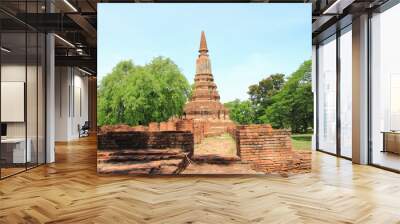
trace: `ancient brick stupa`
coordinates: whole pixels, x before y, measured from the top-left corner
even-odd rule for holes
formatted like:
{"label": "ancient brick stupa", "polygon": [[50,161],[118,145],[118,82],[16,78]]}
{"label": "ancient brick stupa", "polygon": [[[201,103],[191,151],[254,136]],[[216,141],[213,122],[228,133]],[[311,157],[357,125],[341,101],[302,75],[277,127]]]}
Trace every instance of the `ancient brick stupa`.
{"label": "ancient brick stupa", "polygon": [[185,106],[184,111],[186,118],[193,119],[208,119],[229,120],[228,111],[220,102],[220,98],[211,70],[211,63],[209,58],[207,45],[204,31],[202,31],[200,44],[199,55],[196,61],[196,73],[194,81],[194,88],[192,96],[190,100]]}

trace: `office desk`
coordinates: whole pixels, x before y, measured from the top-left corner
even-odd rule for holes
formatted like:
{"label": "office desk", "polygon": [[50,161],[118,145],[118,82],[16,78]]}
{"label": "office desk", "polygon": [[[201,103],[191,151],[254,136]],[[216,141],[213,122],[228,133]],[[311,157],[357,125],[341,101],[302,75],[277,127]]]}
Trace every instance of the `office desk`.
{"label": "office desk", "polygon": [[[1,139],[1,150],[2,158],[5,159],[6,163],[12,163],[16,164],[20,163],[31,162],[31,147],[32,143],[30,138],[29,140],[29,137],[25,143],[25,138],[7,138],[5,139]],[[25,148],[26,142],[28,143],[25,152]]]}
{"label": "office desk", "polygon": [[400,132],[396,131],[397,132],[388,131],[386,132],[382,132],[383,134],[383,152],[391,152],[393,153],[400,154]]}

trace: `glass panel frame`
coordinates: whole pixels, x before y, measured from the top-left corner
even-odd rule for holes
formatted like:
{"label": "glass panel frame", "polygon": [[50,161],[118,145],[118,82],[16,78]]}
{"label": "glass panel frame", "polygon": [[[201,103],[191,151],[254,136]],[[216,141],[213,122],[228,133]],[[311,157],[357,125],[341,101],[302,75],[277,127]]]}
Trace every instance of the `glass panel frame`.
{"label": "glass panel frame", "polygon": [[[23,122],[7,122],[7,136],[2,139],[2,144],[0,144],[0,180],[46,163],[46,41],[46,34],[20,22],[15,22],[16,26],[9,30],[1,29],[1,21],[0,24],[0,46],[7,50],[1,50],[0,59],[0,82],[11,81],[15,82],[20,81],[24,81],[23,106]],[[26,4],[28,2],[19,2],[20,13],[43,13],[46,9],[43,7],[47,1],[41,0],[29,2],[29,10]],[[13,166],[18,159],[18,166],[22,165],[19,170],[4,168],[10,164],[3,161],[6,156]],[[13,145],[19,145],[23,146],[23,150],[18,149],[18,154],[20,150],[22,155],[16,158],[15,152],[17,148]],[[6,142],[17,138],[24,140],[11,143]],[[12,153],[6,155],[5,150]],[[4,15],[3,18],[13,18]],[[9,48],[5,47],[7,41]],[[0,103],[0,111],[3,109]],[[0,124],[2,122],[0,114]]]}
{"label": "glass panel frame", "polygon": [[[16,174],[26,170],[30,156],[28,148],[27,139],[26,93],[27,87],[26,83],[27,79],[27,47],[26,32],[8,32],[1,34],[1,41],[2,47],[7,46],[8,51],[2,51],[1,64],[1,75],[0,79],[2,100],[9,96],[4,95],[9,91],[15,89],[15,91],[9,93],[14,94],[16,102],[7,102],[8,107],[6,107],[6,102],[2,102],[0,108],[2,115],[7,114],[8,119],[2,116],[1,121],[2,125],[5,125],[6,133],[2,133],[2,138],[0,146],[0,150],[2,151],[2,171],[1,169],[2,178]],[[24,104],[15,108],[23,109],[23,115],[11,116],[11,113],[17,113],[12,111],[8,108],[13,104]]]}
{"label": "glass panel frame", "polygon": [[317,70],[318,80],[318,86],[317,95],[318,107],[316,108],[318,111],[318,145],[318,150],[330,153],[331,154],[336,154],[337,146],[337,126],[336,122],[337,118],[336,111],[337,91],[337,69],[336,60],[337,54],[336,39],[336,35],[333,35],[319,45],[317,52],[318,62]]}
{"label": "glass panel frame", "polygon": [[[336,33],[323,40],[317,45],[316,58],[316,77],[317,78],[316,89],[316,150],[349,160],[352,160],[352,67],[352,24],[350,23],[336,32]],[[329,76],[325,75],[328,70]]]}
{"label": "glass panel frame", "polygon": [[352,92],[352,26],[350,25],[340,31],[339,43],[340,42],[339,48],[340,78],[340,90],[339,92],[340,104],[339,108],[340,112],[340,156],[348,158],[352,158]]}
{"label": "glass panel frame", "polygon": [[370,55],[371,61],[370,80],[369,119],[370,123],[369,128],[369,141],[371,142],[369,150],[369,164],[400,173],[400,119],[398,119],[400,113],[399,109],[398,100],[393,101],[400,93],[400,67],[397,55],[400,50],[400,46],[399,41],[400,35],[397,31],[397,22],[400,18],[400,3],[380,13],[373,14],[370,20],[370,37],[371,41],[370,46]]}

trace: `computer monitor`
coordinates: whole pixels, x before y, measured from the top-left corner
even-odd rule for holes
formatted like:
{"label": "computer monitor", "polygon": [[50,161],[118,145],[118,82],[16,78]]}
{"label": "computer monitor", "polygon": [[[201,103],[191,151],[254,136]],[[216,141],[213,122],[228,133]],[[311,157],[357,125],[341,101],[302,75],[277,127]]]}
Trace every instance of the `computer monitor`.
{"label": "computer monitor", "polygon": [[7,124],[5,123],[1,123],[1,136],[3,137],[7,136]]}

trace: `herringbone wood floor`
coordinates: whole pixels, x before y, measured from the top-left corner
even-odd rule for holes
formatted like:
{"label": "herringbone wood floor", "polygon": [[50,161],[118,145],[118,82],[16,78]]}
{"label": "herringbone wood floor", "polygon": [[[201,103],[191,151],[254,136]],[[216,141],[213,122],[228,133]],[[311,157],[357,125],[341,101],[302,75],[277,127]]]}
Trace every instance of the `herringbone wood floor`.
{"label": "herringbone wood floor", "polygon": [[202,177],[170,177],[156,178],[117,176],[97,176],[96,171],[96,146],[94,137],[66,145],[57,145],[57,163],[40,167],[10,178],[0,181],[0,223],[173,223],[335,223],[400,223],[400,175],[381,170],[373,167],[353,165],[348,161],[320,153],[314,153],[312,173],[293,176],[288,178],[277,176]]}

